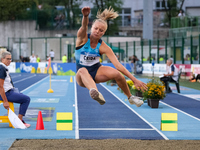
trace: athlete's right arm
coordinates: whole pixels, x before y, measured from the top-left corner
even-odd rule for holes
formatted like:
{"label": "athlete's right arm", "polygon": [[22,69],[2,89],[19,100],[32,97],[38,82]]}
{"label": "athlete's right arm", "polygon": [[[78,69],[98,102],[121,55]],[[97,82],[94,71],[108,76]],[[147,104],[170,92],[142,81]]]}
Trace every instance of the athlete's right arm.
{"label": "athlete's right arm", "polygon": [[82,10],[83,17],[82,20],[82,25],[79,29],[77,33],[76,47],[80,46],[86,43],[88,39],[87,38],[87,32],[89,20],[90,8],[91,7],[83,7]]}

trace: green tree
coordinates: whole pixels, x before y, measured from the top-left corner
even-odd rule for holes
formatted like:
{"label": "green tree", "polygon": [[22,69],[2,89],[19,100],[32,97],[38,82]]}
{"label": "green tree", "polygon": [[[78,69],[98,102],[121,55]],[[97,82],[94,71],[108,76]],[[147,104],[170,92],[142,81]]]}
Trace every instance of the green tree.
{"label": "green tree", "polygon": [[[182,7],[183,5],[185,0],[168,0],[162,0],[163,6],[164,4],[166,14],[164,22],[168,22],[170,27],[171,23],[171,19],[172,17],[176,17],[178,14],[181,9],[182,11]],[[167,5],[166,7],[165,3],[167,1]]]}
{"label": "green tree", "polygon": [[[94,5],[94,9],[93,7],[91,11],[92,17],[93,20],[94,18],[95,20],[96,16],[98,10],[102,10],[102,12],[105,8],[109,8],[111,6],[115,11],[120,12],[121,12],[122,4],[123,6],[123,1],[121,0],[90,0]],[[108,28],[105,34],[106,35],[113,35],[118,32],[119,28],[118,30],[118,23],[120,18],[119,17],[113,20],[109,20],[107,21],[108,25]]]}
{"label": "green tree", "polygon": [[12,20],[19,19],[25,19],[26,17],[30,17],[31,15],[30,11],[29,10],[33,9],[33,6],[36,6],[37,0],[0,0],[0,21]]}
{"label": "green tree", "polygon": [[[65,11],[64,13],[68,16],[65,16],[68,23],[68,28],[72,29],[73,28],[77,27],[77,24],[80,24],[80,18],[81,12],[79,7],[81,3],[80,1],[74,0],[39,0],[39,2],[42,6],[42,9],[46,10],[51,9],[53,10],[55,7],[56,6],[63,6],[65,7]],[[56,12],[54,13],[58,13],[60,12]]]}

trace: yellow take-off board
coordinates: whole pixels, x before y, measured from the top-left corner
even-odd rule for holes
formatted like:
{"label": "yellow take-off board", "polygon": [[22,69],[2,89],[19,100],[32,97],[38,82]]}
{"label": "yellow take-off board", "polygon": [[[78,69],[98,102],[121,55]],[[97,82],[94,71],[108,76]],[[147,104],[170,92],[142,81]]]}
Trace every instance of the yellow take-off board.
{"label": "yellow take-off board", "polygon": [[161,116],[161,130],[164,131],[178,131],[178,121],[177,123],[178,118],[177,113],[162,113]]}
{"label": "yellow take-off board", "polygon": [[57,118],[56,129],[59,130],[73,130],[73,116],[72,112],[58,112],[57,114]]}

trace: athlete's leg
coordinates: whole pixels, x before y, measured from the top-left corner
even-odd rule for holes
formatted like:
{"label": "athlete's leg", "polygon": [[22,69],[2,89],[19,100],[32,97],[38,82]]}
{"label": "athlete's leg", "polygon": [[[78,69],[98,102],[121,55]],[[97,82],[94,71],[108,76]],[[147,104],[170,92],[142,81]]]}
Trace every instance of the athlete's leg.
{"label": "athlete's leg", "polygon": [[111,67],[105,66],[101,66],[98,70],[96,75],[95,78],[96,83],[103,82],[105,82],[112,79],[116,80],[116,81],[118,85],[123,91],[124,93],[128,98],[130,104],[134,104],[138,107],[140,107],[143,103],[143,101],[139,99],[140,98],[134,96],[131,94],[127,84],[124,76],[117,70]]}
{"label": "athlete's leg", "polygon": [[105,66],[101,66],[98,70],[96,75],[95,78],[96,83],[105,82],[109,80],[114,79],[117,83],[118,85],[122,90],[128,98],[132,95],[131,94],[127,84],[124,76],[117,70],[111,67]]}
{"label": "athlete's leg", "polygon": [[76,76],[76,80],[79,85],[83,87],[86,87],[89,91],[92,87],[93,88],[97,90],[96,84],[93,79],[92,76],[91,76],[86,68],[80,68],[77,73]]}
{"label": "athlete's leg", "polygon": [[92,98],[98,102],[102,105],[105,104],[105,100],[103,96],[97,89],[96,84],[86,68],[80,68],[77,73],[76,76],[76,80],[79,85],[83,87],[86,87],[89,91],[89,93],[91,97]]}

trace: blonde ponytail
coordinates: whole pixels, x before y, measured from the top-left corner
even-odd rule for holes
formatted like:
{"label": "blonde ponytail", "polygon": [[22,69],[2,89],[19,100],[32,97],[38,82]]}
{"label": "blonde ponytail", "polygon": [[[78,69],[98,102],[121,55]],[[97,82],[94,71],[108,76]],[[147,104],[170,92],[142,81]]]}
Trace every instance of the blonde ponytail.
{"label": "blonde ponytail", "polygon": [[116,13],[113,8],[112,9],[110,5],[109,9],[105,9],[102,13],[100,10],[97,12],[97,17],[96,15],[97,19],[95,21],[94,19],[93,25],[96,21],[101,22],[104,24],[105,24],[107,30],[107,20],[111,19],[112,20],[118,17],[119,16],[117,11]]}
{"label": "blonde ponytail", "polygon": [[105,21],[111,19],[113,20],[114,19],[118,17],[119,16],[117,11],[116,13],[113,8],[112,9],[110,5],[109,9],[105,9],[102,13],[100,10],[97,12],[97,16],[95,16],[99,19],[101,19]]}

